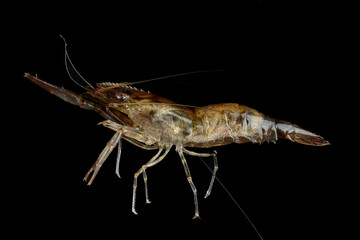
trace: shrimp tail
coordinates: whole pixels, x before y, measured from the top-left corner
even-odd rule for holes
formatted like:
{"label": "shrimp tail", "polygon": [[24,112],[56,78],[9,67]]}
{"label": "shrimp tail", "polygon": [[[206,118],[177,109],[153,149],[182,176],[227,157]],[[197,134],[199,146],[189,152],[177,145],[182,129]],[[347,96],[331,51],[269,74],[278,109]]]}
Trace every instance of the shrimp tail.
{"label": "shrimp tail", "polygon": [[283,138],[302,144],[314,146],[323,146],[330,145],[330,143],[320,136],[304,129],[292,123],[285,121],[281,120],[277,120],[276,123],[277,136],[280,138]]}

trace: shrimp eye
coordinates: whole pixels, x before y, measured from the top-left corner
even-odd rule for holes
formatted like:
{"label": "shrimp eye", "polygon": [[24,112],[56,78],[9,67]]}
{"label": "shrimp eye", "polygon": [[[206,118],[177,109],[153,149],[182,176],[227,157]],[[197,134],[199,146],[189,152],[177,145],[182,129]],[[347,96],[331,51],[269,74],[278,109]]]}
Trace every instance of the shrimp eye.
{"label": "shrimp eye", "polygon": [[119,92],[115,94],[115,98],[120,101],[126,101],[124,100],[128,99],[129,96]]}

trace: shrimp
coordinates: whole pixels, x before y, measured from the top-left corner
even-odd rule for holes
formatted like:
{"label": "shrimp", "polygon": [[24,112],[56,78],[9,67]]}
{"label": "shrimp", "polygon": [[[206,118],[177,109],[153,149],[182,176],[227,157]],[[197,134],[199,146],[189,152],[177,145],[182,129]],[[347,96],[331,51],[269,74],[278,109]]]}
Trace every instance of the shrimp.
{"label": "shrimp", "polygon": [[132,87],[130,83],[98,83],[96,89],[89,84],[84,88],[88,91],[81,95],[48,83],[36,77],[26,73],[25,77],[51,93],[72,104],[77,105],[82,108],[95,111],[106,119],[99,124],[116,132],[99,156],[97,160],[84,177],[90,186],[102,165],[116,146],[119,145],[115,172],[120,178],[119,165],[121,150],[121,138],[145,150],[151,150],[158,149],[157,153],[134,174],[132,202],[132,213],[137,214],[135,207],[138,176],[142,174],[144,182],[146,203],[150,203],[148,196],[146,170],[162,161],[174,146],[181,160],[187,180],[193,192],[194,204],[194,218],[199,218],[199,212],[197,190],[194,183],[184,154],[202,157],[212,157],[215,163],[210,182],[205,198],[210,195],[218,167],[218,160],[215,151],[211,153],[199,153],[186,148],[208,148],[235,143],[239,144],[251,142],[253,143],[274,142],[281,138],[302,144],[313,146],[323,146],[331,144],[320,136],[287,121],[277,120],[249,107],[235,103],[228,103],[214,104],[202,107],[198,107],[182,105],[149,92]]}

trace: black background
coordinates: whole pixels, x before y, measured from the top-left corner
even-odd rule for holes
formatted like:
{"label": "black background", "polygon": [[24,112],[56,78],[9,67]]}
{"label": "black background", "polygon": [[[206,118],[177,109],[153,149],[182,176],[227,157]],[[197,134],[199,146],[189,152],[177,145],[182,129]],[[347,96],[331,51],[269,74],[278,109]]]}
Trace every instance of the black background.
{"label": "black background", "polygon": [[[341,94],[349,95],[352,41],[359,36],[353,25],[355,18],[355,5],[349,13],[345,6],[322,1],[248,1],[239,5],[199,4],[160,4],[135,2],[131,4],[120,3],[115,5],[102,3],[73,4],[22,4],[11,9],[13,16],[3,20],[11,31],[3,37],[10,42],[2,47],[10,51],[11,80],[6,81],[8,92],[4,128],[13,132],[9,138],[11,159],[7,159],[5,187],[7,204],[11,212],[7,217],[7,223],[20,229],[15,233],[49,237],[78,235],[85,238],[94,234],[119,238],[166,237],[206,238],[220,234],[221,238],[259,239],[254,230],[219,183],[215,182],[211,197],[203,200],[211,174],[197,157],[186,157],[199,195],[200,220],[193,220],[193,197],[177,153],[173,150],[162,163],[148,170],[150,205],[145,204],[142,179],[139,178],[137,201],[138,217],[131,213],[131,202],[133,174],[156,153],[143,150],[124,142],[120,170],[122,178],[118,179],[115,173],[115,154],[111,155],[90,188],[82,179],[112,135],[111,131],[95,124],[103,120],[95,113],[65,103],[22,77],[24,72],[38,75],[41,79],[79,93],[83,91],[68,78],[64,64],[64,44],[59,35],[66,37],[70,56],[77,69],[91,83],[107,81],[137,81],[180,73],[202,70],[224,70],[145,83],[137,86],[180,103],[201,106],[214,103],[235,102],[247,105],[273,117],[290,121],[323,136],[333,145],[325,147],[310,147],[282,140],[275,144],[248,144],[217,147],[219,162],[218,176],[261,233],[264,239],[319,239],[339,231],[339,219],[335,216],[342,211],[335,199],[340,195],[343,170],[338,161],[346,161],[345,152],[339,150],[345,138],[341,135],[350,123],[343,116],[350,112],[343,104],[349,100]],[[213,149],[198,149],[204,153]],[[212,161],[204,159],[210,166]]]}

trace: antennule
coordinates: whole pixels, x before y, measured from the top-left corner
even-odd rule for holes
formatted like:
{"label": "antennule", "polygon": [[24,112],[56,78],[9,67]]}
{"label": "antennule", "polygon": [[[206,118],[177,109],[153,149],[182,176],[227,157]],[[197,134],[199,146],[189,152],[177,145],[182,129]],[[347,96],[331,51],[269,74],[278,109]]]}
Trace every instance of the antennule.
{"label": "antennule", "polygon": [[[80,82],[84,82],[87,85],[93,89],[95,89],[89,82],[85,80],[85,78],[81,76],[81,74],[77,71],[72,62],[68,54],[67,49],[67,43],[65,39],[62,35],[59,36],[64,40],[65,54],[65,67],[68,74],[72,81],[76,84],[82,88],[87,90],[84,86],[80,84]],[[74,73],[72,75],[70,72],[70,71]],[[77,78],[77,80],[74,79]]]}

